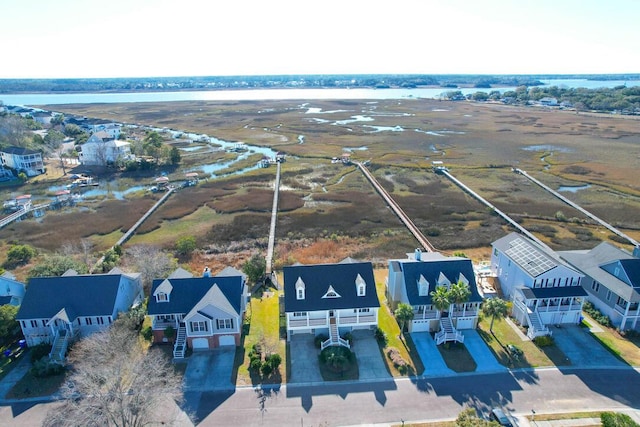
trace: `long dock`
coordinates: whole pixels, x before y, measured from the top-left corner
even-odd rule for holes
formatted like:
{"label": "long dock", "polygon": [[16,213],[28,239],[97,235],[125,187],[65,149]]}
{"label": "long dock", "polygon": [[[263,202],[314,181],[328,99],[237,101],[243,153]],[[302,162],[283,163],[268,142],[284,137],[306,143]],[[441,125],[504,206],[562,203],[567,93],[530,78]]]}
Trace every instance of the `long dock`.
{"label": "long dock", "polygon": [[588,217],[597,222],[615,234],[629,241],[633,245],[637,247],[640,245],[637,241],[598,217],[575,203],[530,175],[525,171],[514,167],[514,172],[522,175],[559,199],[568,205],[579,211]]}
{"label": "long dock", "polygon": [[356,164],[375,189],[381,196],[402,222],[413,235],[422,247],[428,252],[436,252],[436,249],[415,225],[388,193],[378,182],[375,178],[362,163],[357,162]]}
{"label": "long dock", "polygon": [[438,172],[444,175],[454,183],[470,195],[491,209],[511,225],[517,229],[523,234],[540,245],[552,251],[547,245],[507,215],[482,197],[460,181],[451,175],[449,171],[441,167]]}
{"label": "long dock", "polygon": [[269,277],[272,273],[272,268],[273,256],[275,241],[275,233],[277,217],[278,203],[280,181],[281,163],[277,161],[276,177],[274,187],[274,195],[273,199],[271,219],[267,253],[265,260],[266,260],[266,267],[265,274]]}
{"label": "long dock", "polygon": [[19,220],[28,214],[35,211],[47,209],[50,205],[50,203],[41,204],[30,206],[26,209],[21,209],[4,218],[0,222],[0,228],[4,227],[15,221]]}

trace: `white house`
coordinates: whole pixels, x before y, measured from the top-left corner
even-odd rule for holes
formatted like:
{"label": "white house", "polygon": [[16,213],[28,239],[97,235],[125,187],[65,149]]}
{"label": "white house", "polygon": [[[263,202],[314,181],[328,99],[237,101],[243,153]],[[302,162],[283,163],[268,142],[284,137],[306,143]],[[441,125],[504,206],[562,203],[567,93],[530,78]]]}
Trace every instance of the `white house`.
{"label": "white house", "polygon": [[104,329],[114,322],[119,313],[128,311],[132,306],[142,301],[143,293],[139,273],[128,274],[115,268],[107,274],[80,275],[71,269],[60,277],[39,277],[30,279],[21,305],[16,318],[19,322],[28,346],[32,346],[42,343],[52,343],[52,359],[63,360],[69,342],[77,337],[83,337]]}
{"label": "white house", "polygon": [[94,134],[85,143],[81,145],[81,151],[79,155],[80,162],[84,165],[95,165],[104,166],[122,160],[127,160],[132,158],[130,146],[128,142],[116,139],[105,132],[101,131]]}
{"label": "white house", "polygon": [[183,357],[187,347],[196,350],[206,350],[224,346],[240,346],[242,328],[248,293],[245,274],[228,267],[215,276],[209,275],[207,269],[203,277],[195,277],[184,269],[177,269],[167,279],[154,279],[148,304],[148,313],[152,321],[154,344],[170,341],[165,332],[169,327],[175,331],[174,357]]}
{"label": "white house", "polygon": [[24,297],[25,291],[25,286],[23,283],[16,281],[16,277],[7,271],[0,276],[0,305],[7,305],[20,306]]}
{"label": "white house", "polygon": [[378,323],[378,312],[380,305],[376,290],[372,264],[368,262],[359,262],[348,258],[337,264],[298,265],[283,267],[284,283],[284,294],[287,334],[288,341],[292,335],[301,333],[319,335],[325,334],[329,337],[322,345],[323,349],[330,345],[341,345],[349,347],[348,343],[339,335],[357,329],[374,329]]}
{"label": "white house", "polygon": [[3,167],[7,167],[15,170],[18,172],[23,172],[30,177],[45,173],[45,169],[41,153],[36,151],[21,147],[11,146],[0,150],[0,160]]}
{"label": "white house", "polygon": [[530,337],[550,334],[547,325],[568,323],[576,325],[580,322],[582,307],[587,295],[581,285],[584,275],[560,259],[551,249],[544,247],[521,235],[514,232],[492,243],[491,271],[498,281],[505,298],[511,299],[514,304],[512,313],[519,323],[529,328],[528,333]]}
{"label": "white house", "polygon": [[559,256],[585,275],[581,285],[588,294],[588,299],[596,308],[609,317],[613,325],[623,330],[631,329],[640,330],[640,259],[609,243],[603,242],[591,250],[579,251],[564,251],[558,252]]}
{"label": "white house", "polygon": [[[446,341],[463,341],[463,336],[457,330],[464,329],[475,329],[478,322],[478,315],[483,298],[478,293],[473,266],[470,259],[461,257],[447,257],[439,253],[425,253],[417,250],[405,259],[394,259],[389,261],[389,265],[387,281],[387,299],[394,310],[400,302],[408,304],[413,308],[414,316],[409,326],[409,332],[437,332],[435,341],[439,344]],[[447,310],[443,313],[433,305],[431,293],[435,291],[437,287],[444,286],[448,288],[453,284],[461,282],[467,284],[469,291],[469,297],[467,301],[459,303],[451,303]]]}

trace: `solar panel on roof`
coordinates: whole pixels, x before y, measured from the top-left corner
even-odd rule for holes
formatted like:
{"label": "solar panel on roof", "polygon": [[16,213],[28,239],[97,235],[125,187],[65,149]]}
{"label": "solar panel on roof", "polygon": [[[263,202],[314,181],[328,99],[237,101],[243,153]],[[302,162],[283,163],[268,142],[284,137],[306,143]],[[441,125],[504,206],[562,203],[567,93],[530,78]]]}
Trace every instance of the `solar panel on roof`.
{"label": "solar panel on roof", "polygon": [[504,252],[533,277],[535,277],[557,266],[557,264],[551,259],[547,257],[533,246],[529,244],[521,238],[517,238],[510,243],[510,248]]}

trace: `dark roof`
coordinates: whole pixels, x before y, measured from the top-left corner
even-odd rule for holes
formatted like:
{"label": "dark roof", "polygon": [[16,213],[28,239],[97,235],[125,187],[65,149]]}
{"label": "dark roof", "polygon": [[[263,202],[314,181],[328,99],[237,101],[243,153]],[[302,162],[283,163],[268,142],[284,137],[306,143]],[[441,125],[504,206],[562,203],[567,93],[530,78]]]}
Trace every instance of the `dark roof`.
{"label": "dark roof", "polygon": [[[451,258],[447,259],[434,261],[410,261],[401,263],[408,300],[410,305],[431,305],[431,299],[430,293],[436,289],[441,272],[452,283],[457,283],[461,272],[468,281],[471,294],[468,302],[480,302],[482,299],[478,292],[472,263],[470,259],[462,258]],[[426,296],[420,296],[418,284],[421,274],[429,283],[429,289]]]}
{"label": "dark roof", "polygon": [[122,275],[118,274],[105,274],[103,275],[85,275],[33,278],[29,281],[23,301],[16,317],[19,320],[51,318],[58,313],[64,307],[70,315],[72,312],[76,316],[107,316],[113,314],[120,282]]}
{"label": "dark roof", "polygon": [[[352,262],[348,263],[288,266],[283,268],[284,280],[285,312],[314,311],[338,309],[379,307],[380,305],[376,291],[372,264],[368,262]],[[305,285],[305,297],[302,301],[297,299],[295,286],[300,277]],[[356,278],[359,274],[366,283],[365,296],[357,296]],[[331,285],[340,298],[322,298],[327,292]]]}
{"label": "dark roof", "polygon": [[635,258],[633,259],[621,259],[599,267],[638,291],[640,288],[640,259]]}
{"label": "dark roof", "polygon": [[[241,276],[230,276],[222,277],[214,276],[212,277],[178,278],[168,279],[155,279],[152,284],[151,295],[148,304],[148,312],[150,315],[179,313],[186,314],[190,312],[195,306],[216,283],[223,294],[237,313],[241,313],[241,308],[243,288],[243,281]],[[166,280],[169,281],[172,287],[168,302],[157,302],[153,296],[157,287]]]}
{"label": "dark roof", "polygon": [[10,304],[12,300],[12,296],[0,296],[0,306],[5,305],[6,305]]}
{"label": "dark roof", "polygon": [[15,155],[23,155],[21,156],[28,155],[37,154],[40,152],[22,147],[11,146],[9,147],[4,148],[0,151],[10,154]]}
{"label": "dark roof", "polygon": [[556,298],[569,297],[585,297],[588,295],[582,286],[567,286],[565,287],[539,288],[534,288],[522,287],[517,289],[522,291],[523,295],[528,299]]}

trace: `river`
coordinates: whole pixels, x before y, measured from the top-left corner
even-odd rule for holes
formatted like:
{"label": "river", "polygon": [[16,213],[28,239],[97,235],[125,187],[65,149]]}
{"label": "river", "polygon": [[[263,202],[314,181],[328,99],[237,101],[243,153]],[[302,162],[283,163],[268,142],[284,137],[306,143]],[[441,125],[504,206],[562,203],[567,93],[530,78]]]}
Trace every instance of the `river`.
{"label": "river", "polygon": [[[497,87],[488,89],[471,88],[449,89],[445,88],[381,89],[364,88],[320,89],[315,88],[305,89],[247,89],[225,90],[190,91],[156,92],[102,93],[74,93],[0,94],[0,101],[7,105],[46,105],[100,103],[168,102],[177,101],[232,101],[255,100],[295,100],[346,99],[394,99],[417,98],[434,99],[438,98],[447,91],[460,91],[465,95],[474,93],[479,91],[488,92],[495,90],[502,92],[516,89],[513,87]],[[619,85],[640,86],[640,81],[560,79],[543,81],[544,86],[577,87],[597,88],[602,87],[614,87]]]}

